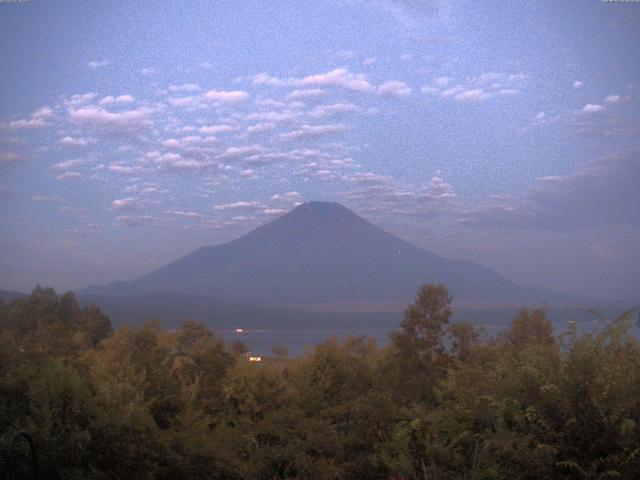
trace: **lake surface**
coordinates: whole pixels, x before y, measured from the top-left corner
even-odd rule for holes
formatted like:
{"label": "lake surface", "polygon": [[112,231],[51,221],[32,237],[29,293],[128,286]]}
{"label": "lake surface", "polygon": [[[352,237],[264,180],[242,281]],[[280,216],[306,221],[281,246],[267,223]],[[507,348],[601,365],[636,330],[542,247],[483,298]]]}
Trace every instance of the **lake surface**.
{"label": "lake surface", "polygon": [[[380,347],[386,345],[389,341],[389,333],[394,327],[387,328],[311,328],[307,329],[303,328],[267,330],[246,330],[242,333],[237,333],[232,329],[218,331],[227,342],[240,341],[244,342],[252,354],[263,356],[272,356],[271,349],[275,346],[284,346],[288,348],[290,356],[299,356],[331,337],[335,337],[342,340],[352,336],[364,336],[374,338]],[[577,322],[577,328],[580,333],[596,332],[602,328],[602,323],[589,321],[587,322]],[[486,324],[482,326],[486,337],[494,337],[507,327],[503,324]],[[565,328],[566,324],[555,324],[555,334],[559,335]],[[640,330],[636,325],[631,332],[636,338],[640,338]]]}

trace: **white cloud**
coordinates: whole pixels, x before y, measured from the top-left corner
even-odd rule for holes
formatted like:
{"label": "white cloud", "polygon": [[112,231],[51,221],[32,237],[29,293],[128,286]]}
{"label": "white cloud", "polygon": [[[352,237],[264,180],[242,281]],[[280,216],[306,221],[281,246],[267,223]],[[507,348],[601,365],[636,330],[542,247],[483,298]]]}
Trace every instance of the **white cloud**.
{"label": "white cloud", "polygon": [[579,88],[583,87],[583,82],[578,80],[576,80],[575,82],[574,80],[573,87],[575,88]]}
{"label": "white cloud", "polygon": [[152,225],[157,221],[154,217],[147,215],[125,215],[123,216],[118,216],[115,220],[119,223],[125,226],[138,227]]}
{"label": "white cloud", "polygon": [[246,100],[251,97],[247,92],[239,90],[232,91],[210,90],[204,94],[205,98],[211,101],[223,103],[236,103],[241,102]]}
{"label": "white cloud", "polygon": [[176,216],[181,217],[192,219],[200,219],[204,218],[204,215],[192,211],[174,210],[167,210],[165,213]]}
{"label": "white cloud", "polygon": [[94,61],[87,62],[87,66],[92,69],[96,69],[105,67],[109,64],[109,60]]}
{"label": "white cloud", "polygon": [[233,125],[225,124],[220,124],[214,125],[205,126],[198,128],[199,133],[212,134],[223,133],[228,132],[237,131],[238,127]]}
{"label": "white cloud", "polygon": [[432,85],[424,85],[421,89],[422,93],[445,99],[451,98],[457,101],[465,101],[469,102],[478,101],[483,101],[491,98],[517,96],[520,92],[520,89],[529,77],[524,73],[516,73],[486,72],[463,82],[452,85],[453,78],[443,76],[436,78]]}
{"label": "white cloud", "polygon": [[195,170],[214,166],[216,163],[208,160],[198,160],[186,157],[178,153],[169,152],[163,153],[156,151],[145,153],[144,160],[151,162],[164,168],[178,170]]}
{"label": "white cloud", "polygon": [[117,97],[110,96],[106,96],[101,99],[99,103],[101,105],[106,105],[115,103],[126,104],[135,102],[135,98],[130,95],[121,95]]}
{"label": "white cloud", "polygon": [[303,197],[299,192],[295,191],[291,191],[281,194],[276,194],[271,197],[271,200],[275,202],[289,204],[298,204],[303,202]]}
{"label": "white cloud", "polygon": [[59,162],[53,165],[52,168],[58,170],[68,170],[77,166],[85,163],[85,160],[81,159],[69,159],[71,160],[67,160]]}
{"label": "white cloud", "polygon": [[17,130],[24,129],[33,129],[45,127],[49,125],[48,121],[52,119],[54,115],[53,110],[49,107],[44,106],[34,112],[27,118],[15,120],[6,123],[0,124],[0,127],[7,129]]}
{"label": "white cloud", "polygon": [[412,89],[404,82],[400,81],[391,80],[383,83],[377,89],[377,93],[382,96],[405,97],[411,94]]}
{"label": "white cloud", "polygon": [[448,77],[446,76],[442,76],[435,79],[435,85],[439,88],[443,88],[447,86],[450,82],[452,80]]}
{"label": "white cloud", "polygon": [[375,90],[375,87],[368,81],[364,75],[360,74],[354,74],[343,68],[338,68],[326,73],[313,75],[302,78],[299,82],[302,85],[308,85],[327,86],[332,85],[341,87],[347,90],[361,92],[371,92]]}
{"label": "white cloud", "polygon": [[468,90],[457,94],[453,97],[459,101],[480,101],[484,100],[488,97],[482,89],[474,89],[472,90]]}
{"label": "white cloud", "polygon": [[172,92],[195,92],[200,90],[200,86],[198,84],[194,83],[186,83],[188,84],[174,85],[170,85],[168,89]]}
{"label": "white cloud", "polygon": [[296,119],[301,115],[300,112],[294,111],[267,111],[265,112],[256,112],[246,115],[246,120],[252,120],[271,123],[289,122]]}
{"label": "white cloud", "polygon": [[172,106],[177,107],[195,107],[200,106],[201,102],[201,98],[197,96],[187,96],[183,97],[172,97],[167,100]]}
{"label": "white cloud", "polygon": [[64,180],[81,178],[83,176],[78,172],[72,171],[68,171],[56,177],[57,180]]}
{"label": "white cloud", "polygon": [[97,128],[114,133],[136,133],[150,125],[149,115],[150,111],[147,109],[130,110],[117,112],[110,112],[99,107],[93,106],[86,106],[75,109],[75,108],[69,109],[69,115],[73,121],[84,126]]}
{"label": "white cloud", "polygon": [[278,135],[281,139],[286,141],[317,137],[322,135],[340,133],[346,131],[349,127],[342,123],[337,124],[311,125],[302,125],[296,130]]}
{"label": "white cloud", "polygon": [[360,111],[360,107],[356,105],[349,103],[335,103],[337,104],[323,105],[319,105],[309,112],[309,116],[312,118],[323,118],[331,116]]}
{"label": "white cloud", "polygon": [[413,54],[409,53],[405,53],[400,56],[401,61],[406,62],[413,60],[414,56]]}
{"label": "white cloud", "polygon": [[275,123],[269,122],[263,122],[247,127],[246,132],[250,134],[255,133],[261,133],[272,130],[277,126]]}
{"label": "white cloud", "polygon": [[255,75],[252,79],[252,83],[255,85],[278,86],[284,86],[289,85],[295,80],[285,80],[275,77],[269,75],[263,72]]}
{"label": "white cloud", "polygon": [[93,92],[89,92],[84,94],[76,94],[71,96],[71,98],[67,99],[63,102],[65,106],[70,107],[75,107],[89,103],[98,95]]}
{"label": "white cloud", "polygon": [[76,138],[68,136],[58,139],[58,143],[65,146],[73,147],[82,146],[86,146],[89,142],[85,139],[80,137]]}
{"label": "white cloud", "polygon": [[610,95],[605,98],[605,102],[608,104],[616,103],[620,101],[621,99],[622,98],[618,95]]}
{"label": "white cloud", "polygon": [[265,73],[261,73],[254,76],[252,80],[254,85],[281,86],[310,86],[314,87],[333,86],[344,88],[345,90],[357,92],[371,92],[375,91],[375,87],[369,82],[363,74],[354,74],[343,68],[337,68],[329,72],[307,76],[302,78],[291,78],[283,79],[271,76]]}
{"label": "white cloud", "polygon": [[139,198],[133,197],[126,197],[124,198],[116,199],[111,202],[111,210],[125,210],[136,209],[141,206],[141,202]]}
{"label": "white cloud", "polygon": [[242,156],[246,156],[258,154],[263,152],[266,150],[262,145],[256,144],[252,145],[237,147],[228,147],[220,157],[230,158]]}
{"label": "white cloud", "polygon": [[109,171],[120,174],[128,175],[138,173],[142,170],[140,166],[133,166],[117,164],[113,164],[108,167]]}
{"label": "white cloud", "polygon": [[323,89],[316,88],[312,89],[297,89],[289,93],[288,97],[293,99],[306,98],[313,98],[324,95],[325,91]]}
{"label": "white cloud", "polygon": [[264,204],[256,201],[240,201],[238,202],[215,205],[212,210],[219,211],[260,211],[265,209],[267,207]]}
{"label": "white cloud", "polygon": [[592,113],[599,112],[603,110],[604,110],[604,106],[600,104],[586,104],[581,111],[585,113]]}

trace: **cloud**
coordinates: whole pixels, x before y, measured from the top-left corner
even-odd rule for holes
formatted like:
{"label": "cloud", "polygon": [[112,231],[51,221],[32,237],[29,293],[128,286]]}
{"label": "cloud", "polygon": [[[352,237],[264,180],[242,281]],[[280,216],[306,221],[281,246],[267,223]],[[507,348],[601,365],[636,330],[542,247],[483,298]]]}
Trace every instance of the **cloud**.
{"label": "cloud", "polygon": [[272,130],[277,126],[275,123],[271,122],[263,122],[250,126],[246,128],[246,133],[252,134],[255,133],[261,133],[266,132]]}
{"label": "cloud", "polygon": [[312,138],[330,134],[340,133],[349,129],[348,125],[341,123],[337,124],[311,125],[301,125],[298,129],[285,133],[280,134],[279,137],[281,140],[288,141],[308,138]]}
{"label": "cloud", "polygon": [[108,167],[108,170],[115,173],[127,175],[139,173],[143,169],[139,166],[134,166],[118,164],[113,164]]}
{"label": "cloud", "polygon": [[94,60],[87,63],[87,66],[92,69],[97,69],[105,67],[109,64],[109,60],[104,60],[96,61]]}
{"label": "cloud", "polygon": [[605,98],[605,102],[608,104],[616,103],[620,101],[621,99],[622,98],[618,95],[610,95]]}
{"label": "cloud", "polygon": [[2,152],[0,152],[0,166],[5,165],[19,161],[23,160],[24,158],[20,155],[14,152],[6,151]]}
{"label": "cloud", "polygon": [[297,89],[289,93],[288,97],[292,99],[309,98],[316,98],[325,94],[326,92],[322,89],[316,88],[311,89]]}
{"label": "cloud", "polygon": [[75,122],[86,127],[97,128],[110,133],[123,133],[128,134],[137,133],[150,126],[150,110],[144,109],[129,110],[117,112],[111,112],[99,107],[90,105],[82,107],[69,109],[70,118]]}
{"label": "cloud", "polygon": [[405,97],[411,94],[412,90],[405,82],[399,81],[391,80],[383,83],[377,87],[377,93],[382,96],[395,97]]}
{"label": "cloud", "polygon": [[217,165],[217,163],[210,160],[199,160],[186,157],[178,153],[170,152],[162,153],[158,151],[154,151],[145,153],[144,160],[168,169],[179,170],[195,170],[207,167],[213,167]]}
{"label": "cloud", "polygon": [[32,200],[37,202],[52,203],[58,203],[63,201],[62,197],[56,196],[34,195],[33,194],[32,199]]}
{"label": "cloud", "polygon": [[271,76],[265,73],[256,74],[252,79],[253,85],[280,86],[319,87],[324,87],[333,86],[340,87],[346,90],[356,92],[374,92],[375,88],[366,78],[363,74],[354,74],[343,68],[337,68],[333,70],[325,73],[311,75],[301,78],[292,78],[283,79]]}
{"label": "cloud", "polygon": [[421,92],[425,94],[443,99],[451,99],[462,102],[474,102],[483,101],[491,98],[508,97],[515,96],[519,94],[522,87],[528,79],[528,75],[521,72],[512,73],[492,72],[486,72],[474,77],[452,85],[454,79],[444,76],[438,77],[430,84],[425,85],[421,88]]}
{"label": "cloud", "polygon": [[165,213],[176,216],[185,218],[194,219],[201,219],[205,218],[204,215],[192,211],[174,210],[167,210]]}
{"label": "cloud", "polygon": [[490,203],[468,212],[462,219],[463,224],[479,227],[494,226],[520,228],[542,228],[554,230],[569,230],[589,228],[600,228],[618,225],[627,225],[640,226],[640,218],[637,207],[640,203],[640,152],[636,151],[620,156],[610,156],[593,161],[584,168],[570,175],[542,177],[536,180],[535,184],[526,190],[519,201],[501,201]]}
{"label": "cloud", "polygon": [[111,202],[111,209],[119,211],[122,210],[132,210],[140,208],[142,205],[141,199],[134,197],[126,197],[124,198],[116,199]]}
{"label": "cloud", "polygon": [[229,104],[242,102],[250,98],[250,96],[247,92],[239,90],[231,91],[213,90],[209,90],[203,96],[208,100],[216,102]]}
{"label": "cloud", "polygon": [[435,79],[435,85],[439,88],[443,88],[447,86],[450,82],[452,80],[448,77],[446,76],[442,76]]}
{"label": "cloud", "polygon": [[63,104],[67,107],[76,107],[80,105],[84,105],[90,103],[97,95],[96,93],[92,92],[81,94],[74,94],[69,98],[64,100]]}
{"label": "cloud", "polygon": [[271,76],[266,73],[262,72],[253,76],[252,81],[254,85],[279,86],[283,86],[290,85],[291,81],[280,79],[281,78]]}
{"label": "cloud", "polygon": [[63,170],[61,171],[69,170],[77,166],[81,165],[85,163],[85,160],[81,159],[69,159],[71,160],[62,161],[55,164],[50,168],[52,168],[56,170]]}
{"label": "cloud", "polygon": [[221,158],[233,158],[243,156],[248,156],[262,153],[266,150],[262,145],[254,144],[255,145],[250,145],[238,147],[228,147],[220,157]]}
{"label": "cloud", "polygon": [[194,83],[186,83],[188,84],[174,85],[170,85],[168,89],[169,91],[174,92],[195,92],[200,90],[200,86],[198,84]]}
{"label": "cloud", "polygon": [[82,177],[81,173],[73,171],[68,171],[56,177],[57,180],[64,180],[81,178]]}
{"label": "cloud", "polygon": [[214,134],[230,132],[237,131],[238,127],[233,125],[227,124],[219,124],[215,125],[204,126],[197,129],[201,133],[210,134]]}
{"label": "cloud", "polygon": [[251,212],[262,211],[267,208],[265,204],[255,201],[240,201],[238,202],[215,205],[212,210],[219,211],[246,211]]}
{"label": "cloud", "polygon": [[68,136],[58,139],[58,143],[64,146],[72,147],[85,146],[89,143],[86,139],[80,137],[76,138]]}
{"label": "cloud", "polygon": [[122,225],[132,227],[139,227],[152,225],[156,223],[156,219],[154,217],[147,215],[126,215],[122,216],[115,217],[116,222]]}
{"label": "cloud", "polygon": [[585,113],[595,113],[604,110],[604,106],[600,104],[588,104],[583,107],[581,111]]}
{"label": "cloud", "polygon": [[296,111],[268,111],[264,112],[256,112],[246,115],[244,119],[271,123],[277,123],[290,122],[300,117],[301,113]]}
{"label": "cloud", "polygon": [[474,89],[472,90],[468,90],[454,95],[454,98],[459,101],[481,101],[487,99],[488,95],[481,89]]}
{"label": "cloud", "polygon": [[574,80],[573,87],[575,88],[579,88],[583,87],[583,82],[578,80],[576,80],[575,82]]}
{"label": "cloud", "polygon": [[451,185],[438,174],[433,176],[426,184],[417,186],[413,185],[403,185],[397,182],[393,177],[372,172],[358,172],[353,175],[349,176],[349,180],[355,184],[356,188],[347,192],[345,196],[354,207],[359,211],[374,215],[386,216],[391,215],[403,215],[433,218],[440,216],[452,216],[459,207],[456,195]]}
{"label": "cloud", "polygon": [[322,118],[354,112],[357,112],[361,110],[359,106],[349,103],[334,103],[336,104],[323,105],[319,105],[309,112],[309,117],[314,118]]}
{"label": "cloud", "polygon": [[536,127],[540,126],[554,123],[560,120],[561,116],[560,114],[554,115],[548,115],[545,111],[540,111],[533,119],[531,123],[531,127]]}
{"label": "cloud", "polygon": [[116,103],[123,104],[127,104],[135,102],[135,98],[130,95],[121,95],[115,98],[112,96],[107,96],[102,98],[99,103],[101,105],[106,105]]}
{"label": "cloud", "polygon": [[299,192],[295,191],[292,191],[280,194],[275,194],[271,197],[271,201],[278,203],[287,204],[291,204],[296,205],[301,203],[304,201],[303,197]]}
{"label": "cloud", "polygon": [[302,78],[299,82],[302,85],[327,86],[338,86],[350,91],[363,92],[371,92],[375,90],[374,86],[361,74],[354,74],[343,68],[338,68],[326,73],[313,75]]}
{"label": "cloud", "polygon": [[35,129],[49,126],[48,121],[52,119],[54,116],[53,110],[49,107],[45,106],[40,108],[34,112],[27,118],[15,120],[0,124],[0,127],[11,130],[30,129]]}

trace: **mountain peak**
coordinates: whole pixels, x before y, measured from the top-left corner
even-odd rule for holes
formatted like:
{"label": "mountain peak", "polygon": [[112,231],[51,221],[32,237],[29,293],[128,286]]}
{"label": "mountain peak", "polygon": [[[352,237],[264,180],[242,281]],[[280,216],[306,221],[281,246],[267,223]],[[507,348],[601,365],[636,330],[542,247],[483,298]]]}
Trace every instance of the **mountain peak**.
{"label": "mountain peak", "polygon": [[[489,269],[473,263],[449,260],[415,246],[377,227],[339,203],[319,201],[311,201],[299,205],[288,213],[227,244],[203,247],[192,253],[126,284],[119,292],[174,292],[196,295],[208,295],[235,301],[272,305],[357,300],[409,300],[421,284],[442,282],[448,285],[454,295],[464,298],[487,297],[518,294],[521,289]],[[112,293],[116,288],[105,288]]]}
{"label": "mountain peak", "polygon": [[336,202],[320,201],[309,201],[299,205],[290,212],[290,214],[297,213],[302,213],[310,215],[321,214],[326,214],[330,213],[341,214],[355,215],[353,212],[341,204]]}

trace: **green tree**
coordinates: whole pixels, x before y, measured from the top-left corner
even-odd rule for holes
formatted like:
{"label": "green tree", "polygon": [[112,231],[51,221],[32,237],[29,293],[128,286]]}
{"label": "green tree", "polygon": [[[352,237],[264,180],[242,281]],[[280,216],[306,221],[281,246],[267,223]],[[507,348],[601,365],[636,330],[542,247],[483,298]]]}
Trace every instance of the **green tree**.
{"label": "green tree", "polygon": [[445,375],[448,362],[448,356],[444,343],[445,328],[452,314],[451,304],[452,298],[444,285],[425,285],[419,290],[415,302],[406,310],[399,330],[391,332],[393,364],[396,370],[394,376],[398,380],[397,390],[410,399],[419,401],[433,400],[435,386],[438,379]]}

